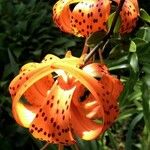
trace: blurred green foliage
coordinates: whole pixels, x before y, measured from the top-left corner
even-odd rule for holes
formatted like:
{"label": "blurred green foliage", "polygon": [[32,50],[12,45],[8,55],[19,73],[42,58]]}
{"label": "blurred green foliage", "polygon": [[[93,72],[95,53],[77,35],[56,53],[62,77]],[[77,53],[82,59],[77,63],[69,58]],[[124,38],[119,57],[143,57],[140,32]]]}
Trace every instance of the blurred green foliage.
{"label": "blurred green foliage", "polygon": [[[28,133],[28,130],[17,125],[13,119],[11,112],[11,100],[8,91],[8,85],[18,71],[19,67],[30,61],[35,61],[39,62],[47,53],[52,53],[61,57],[63,56],[67,49],[71,49],[74,55],[80,55],[84,40],[61,32],[53,23],[52,18],[52,7],[55,2],[43,0],[0,0],[0,79],[0,146],[0,150],[24,150],[28,149],[33,150],[38,150],[42,147],[44,143],[36,140]],[[108,49],[111,49],[109,57],[106,57],[105,61],[109,67],[111,72],[119,76],[125,85],[124,90],[120,98],[120,115],[117,121],[112,128],[108,130],[105,134],[100,137],[100,140],[89,142],[78,139],[78,145],[79,149],[100,150],[150,150],[150,72],[150,25],[148,21],[147,16],[143,15],[139,20],[137,28],[135,30],[132,34],[121,37],[116,35],[111,38],[108,45]],[[150,3],[145,0],[141,1],[140,5],[149,11]],[[51,144],[47,149],[55,150],[56,146]],[[66,147],[66,149],[75,149],[73,146],[71,147]]]}

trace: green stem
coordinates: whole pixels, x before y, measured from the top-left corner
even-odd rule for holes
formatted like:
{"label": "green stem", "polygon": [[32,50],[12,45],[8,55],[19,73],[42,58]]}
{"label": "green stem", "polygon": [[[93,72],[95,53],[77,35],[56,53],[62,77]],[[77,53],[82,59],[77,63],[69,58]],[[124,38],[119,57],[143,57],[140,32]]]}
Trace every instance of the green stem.
{"label": "green stem", "polygon": [[112,22],[110,29],[106,35],[106,37],[105,35],[101,42],[96,45],[86,57],[84,61],[85,61],[85,64],[95,53],[102,45],[107,45],[105,44],[113,33],[113,31],[114,29],[118,18],[121,10],[125,1],[126,0],[120,0],[120,2],[116,10],[115,15]]}
{"label": "green stem", "polygon": [[45,150],[49,144],[50,143],[46,143],[40,150]]}

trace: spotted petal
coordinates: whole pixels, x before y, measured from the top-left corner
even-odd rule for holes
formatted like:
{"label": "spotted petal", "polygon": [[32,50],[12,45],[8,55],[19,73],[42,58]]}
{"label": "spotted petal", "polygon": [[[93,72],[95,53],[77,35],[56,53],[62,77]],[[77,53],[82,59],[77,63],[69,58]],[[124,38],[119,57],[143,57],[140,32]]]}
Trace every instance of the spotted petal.
{"label": "spotted petal", "polygon": [[71,24],[73,31],[74,34],[78,36],[83,36],[87,37],[90,34],[97,31],[104,30],[106,31],[107,30],[106,26],[106,22],[109,16],[110,10],[110,1],[108,0],[94,0],[88,1],[90,0],[84,0],[76,5],[72,11],[71,16]]}
{"label": "spotted petal", "polygon": [[[119,96],[123,89],[123,87],[120,81],[108,73],[104,73],[104,71],[101,67],[106,68],[106,66],[97,64],[91,64],[84,67],[86,68],[82,70],[89,72],[87,73],[94,77],[100,76],[101,78],[102,79],[98,80],[99,88],[95,90],[98,94],[98,99],[95,98],[92,91],[90,91],[91,93],[81,102],[78,100],[82,97],[76,97],[74,94],[74,103],[79,111],[74,111],[72,115],[74,124],[73,125],[78,122],[83,129],[82,130],[74,126],[75,131],[78,135],[84,139],[89,140],[96,138],[96,133],[103,133],[114,121],[117,117],[119,112],[118,104],[117,100]],[[92,120],[98,119],[102,119],[102,123],[98,126],[101,127],[101,131],[97,132],[95,132],[94,128],[89,128],[89,132],[87,132],[88,125],[87,125],[89,120],[86,118],[94,119]],[[79,123],[79,119],[74,117],[76,116],[81,116],[82,120],[86,119],[86,126],[83,122]],[[85,91],[82,85],[80,85],[80,89],[81,93],[84,93]],[[93,131],[92,135],[90,135],[92,131]],[[88,123],[91,124],[91,121]],[[80,94],[80,96],[82,95],[84,94]],[[89,90],[89,87],[85,87],[88,88]],[[91,126],[94,127],[94,126],[95,125]]]}
{"label": "spotted petal", "polygon": [[60,82],[55,82],[55,83],[52,88],[48,93],[48,95],[46,99],[46,103],[40,108],[38,114],[37,112],[36,117],[33,121],[30,127],[30,131],[34,137],[38,138],[41,140],[48,141],[46,142],[54,143],[59,144],[57,143],[66,144],[72,144],[75,142],[72,136],[70,125],[70,105],[73,92],[75,88],[71,84],[67,83],[65,84],[68,84],[67,89],[65,88],[66,86],[61,87],[60,84],[62,79],[58,81]]}
{"label": "spotted petal", "polygon": [[53,17],[54,21],[56,24],[62,31],[67,32],[73,34],[77,36],[85,36],[85,37],[94,32],[101,30],[106,30],[106,22],[108,18],[110,11],[110,1],[108,0],[64,0],[60,0],[54,5],[53,12]]}
{"label": "spotted petal", "polygon": [[[121,18],[121,22],[120,33],[128,33],[130,32],[135,28],[139,14],[139,9],[137,0],[126,0],[124,3],[122,10],[120,13]],[[119,4],[120,2],[120,0],[113,0]]]}

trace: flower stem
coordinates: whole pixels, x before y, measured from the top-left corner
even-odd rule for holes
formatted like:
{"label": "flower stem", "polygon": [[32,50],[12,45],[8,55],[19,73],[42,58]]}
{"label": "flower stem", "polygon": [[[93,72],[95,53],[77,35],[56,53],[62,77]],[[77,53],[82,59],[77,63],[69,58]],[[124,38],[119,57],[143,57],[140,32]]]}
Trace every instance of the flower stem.
{"label": "flower stem", "polygon": [[94,54],[100,47],[102,45],[103,41],[102,41],[96,45],[85,58],[84,60],[85,64]]}
{"label": "flower stem", "polygon": [[104,38],[104,39],[106,42],[109,37],[110,39],[110,37],[113,33],[113,31],[114,29],[118,18],[121,10],[122,10],[123,5],[125,1],[126,0],[120,0],[120,2],[116,10],[115,15],[112,22],[110,29],[108,33]]}
{"label": "flower stem", "polygon": [[40,150],[45,150],[49,144],[50,143],[46,143]]}
{"label": "flower stem", "polygon": [[64,145],[60,144],[58,146],[58,150],[64,150]]}
{"label": "flower stem", "polygon": [[82,55],[87,53],[88,51],[88,46],[86,44],[87,40],[86,38],[84,45],[83,52],[82,50]]}
{"label": "flower stem", "polygon": [[84,62],[85,60],[85,64],[94,54],[102,45],[106,45],[106,43],[110,37],[113,33],[113,31],[114,29],[118,18],[121,10],[125,1],[126,0],[120,0],[120,2],[116,10],[115,15],[112,22],[110,29],[107,34],[106,34],[102,40],[103,41],[99,41],[101,42],[97,44],[85,58]]}

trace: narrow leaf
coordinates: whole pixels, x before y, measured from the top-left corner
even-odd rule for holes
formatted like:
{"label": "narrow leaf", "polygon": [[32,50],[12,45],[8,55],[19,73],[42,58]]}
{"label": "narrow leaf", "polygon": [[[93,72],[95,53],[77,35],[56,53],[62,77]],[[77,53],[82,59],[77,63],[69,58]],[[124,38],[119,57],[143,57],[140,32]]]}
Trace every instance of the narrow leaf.
{"label": "narrow leaf", "polygon": [[129,49],[129,52],[136,52],[136,45],[134,41],[131,41]]}
{"label": "narrow leaf", "polygon": [[144,9],[140,9],[140,18],[145,21],[149,23],[150,23],[150,16]]}
{"label": "narrow leaf", "polygon": [[[120,28],[121,22],[121,20],[120,15],[118,18],[113,32],[115,33],[119,33],[118,32]],[[110,30],[115,14],[115,12],[111,14],[108,19],[107,25]]]}
{"label": "narrow leaf", "polygon": [[143,113],[141,113],[137,115],[132,121],[130,125],[126,136],[125,149],[126,150],[131,150],[132,148],[132,142],[133,144],[132,139],[133,130],[137,124],[142,118],[143,117]]}
{"label": "narrow leaf", "polygon": [[10,50],[8,48],[8,53],[10,62],[11,68],[10,68],[13,74],[14,72],[15,76],[18,72],[19,70],[19,67],[14,58]]}

